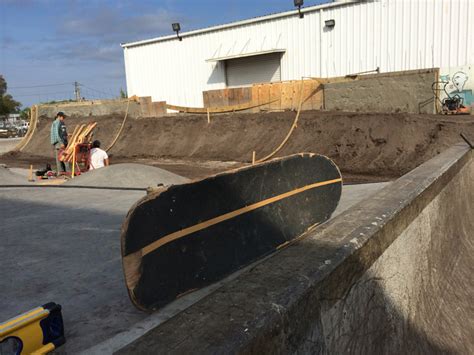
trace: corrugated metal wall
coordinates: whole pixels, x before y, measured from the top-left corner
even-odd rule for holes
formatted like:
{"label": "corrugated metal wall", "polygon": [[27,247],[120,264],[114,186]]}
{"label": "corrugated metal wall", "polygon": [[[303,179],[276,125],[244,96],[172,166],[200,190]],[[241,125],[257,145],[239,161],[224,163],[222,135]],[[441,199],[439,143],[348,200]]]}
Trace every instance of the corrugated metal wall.
{"label": "corrugated metal wall", "polygon": [[[303,19],[292,16],[271,19],[186,37],[181,41],[169,40],[124,48],[128,95],[151,96],[154,101],[165,100],[172,104],[187,106],[203,106],[202,91],[225,88],[225,73],[223,63],[207,63],[205,59],[277,49],[285,49],[281,62],[281,80],[299,79],[303,76],[324,77],[338,76],[380,68],[382,72],[438,67],[452,67],[474,63],[474,0],[380,0],[334,6],[306,13]],[[333,29],[326,28],[324,21],[334,19],[336,24]]]}

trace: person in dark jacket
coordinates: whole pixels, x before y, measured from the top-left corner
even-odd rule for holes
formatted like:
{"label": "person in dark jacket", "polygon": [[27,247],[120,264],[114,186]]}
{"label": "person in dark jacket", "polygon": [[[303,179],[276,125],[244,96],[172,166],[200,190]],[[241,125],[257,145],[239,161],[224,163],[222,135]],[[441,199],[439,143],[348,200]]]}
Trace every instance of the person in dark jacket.
{"label": "person in dark jacket", "polygon": [[59,176],[63,172],[69,172],[69,164],[66,162],[60,162],[59,157],[60,151],[66,147],[68,143],[68,139],[67,130],[64,120],[66,116],[63,112],[58,112],[54,121],[51,126],[51,143],[54,149],[56,161],[57,175]]}

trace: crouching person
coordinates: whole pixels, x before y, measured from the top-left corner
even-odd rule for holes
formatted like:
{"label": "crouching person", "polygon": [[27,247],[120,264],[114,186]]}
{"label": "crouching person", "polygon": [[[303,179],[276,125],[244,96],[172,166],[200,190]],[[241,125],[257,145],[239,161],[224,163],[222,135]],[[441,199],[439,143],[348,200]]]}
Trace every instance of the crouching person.
{"label": "crouching person", "polygon": [[92,148],[90,154],[90,164],[89,170],[93,170],[101,168],[109,165],[109,158],[106,152],[100,148],[101,143],[97,140],[95,140],[92,144]]}

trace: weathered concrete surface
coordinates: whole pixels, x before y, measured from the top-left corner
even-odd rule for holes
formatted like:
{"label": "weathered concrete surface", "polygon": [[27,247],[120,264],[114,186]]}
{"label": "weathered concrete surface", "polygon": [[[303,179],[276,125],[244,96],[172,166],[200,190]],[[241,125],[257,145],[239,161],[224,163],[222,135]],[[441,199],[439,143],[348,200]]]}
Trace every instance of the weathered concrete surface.
{"label": "weathered concrete surface", "polygon": [[[217,289],[222,282],[181,298],[167,307],[151,315],[137,310],[129,300],[123,278],[120,254],[120,227],[130,206],[143,196],[145,192],[101,190],[84,188],[57,189],[36,187],[22,188],[0,188],[1,243],[0,250],[2,271],[0,279],[0,322],[39,305],[52,301],[62,304],[67,342],[60,352],[74,353],[80,351],[99,354],[110,353],[123,347]],[[345,186],[338,211],[341,212],[359,199],[369,196],[382,188],[386,184],[372,184],[368,185]]]}
{"label": "weathered concrete surface", "polygon": [[0,165],[0,186],[7,185],[11,185],[26,184],[28,178],[23,175],[17,173],[12,171],[4,165]]}
{"label": "weathered concrete surface", "polygon": [[338,205],[331,218],[335,218],[336,217],[353,206],[359,202],[367,199],[380,190],[390,184],[390,182],[380,182],[382,183],[360,184],[348,185],[344,185],[339,205]]}
{"label": "weathered concrete surface", "polygon": [[436,113],[434,95],[431,86],[433,82],[437,81],[438,73],[438,69],[430,69],[391,73],[387,73],[375,75],[360,76],[359,80],[324,84],[325,104],[325,110],[333,110],[369,112],[386,112],[431,113]]}
{"label": "weathered concrete surface", "polygon": [[134,309],[128,299],[120,269],[120,227],[128,208],[145,192],[63,189],[25,188],[21,189],[3,188],[0,192],[1,237],[0,250],[2,271],[0,281],[0,317],[2,321],[42,304],[53,301],[62,304],[67,342],[62,350],[72,352],[91,345],[144,318],[144,314]]}
{"label": "weathered concrete surface", "polygon": [[474,312],[471,300],[474,291],[473,264],[474,247],[473,243],[474,219],[471,212],[474,206],[474,153],[460,145],[449,149],[314,231],[301,240],[257,266],[123,349],[119,353],[381,353],[472,353],[474,349]]}

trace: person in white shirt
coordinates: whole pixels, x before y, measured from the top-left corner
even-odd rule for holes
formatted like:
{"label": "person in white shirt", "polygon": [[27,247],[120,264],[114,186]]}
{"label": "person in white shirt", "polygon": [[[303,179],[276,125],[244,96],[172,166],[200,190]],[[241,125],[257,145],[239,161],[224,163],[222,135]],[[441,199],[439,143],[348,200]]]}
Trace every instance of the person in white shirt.
{"label": "person in white shirt", "polygon": [[109,165],[109,159],[107,154],[104,150],[100,149],[100,145],[101,145],[100,141],[96,140],[92,143],[92,148],[90,152],[90,169],[88,170],[93,170],[97,169],[102,168]]}

